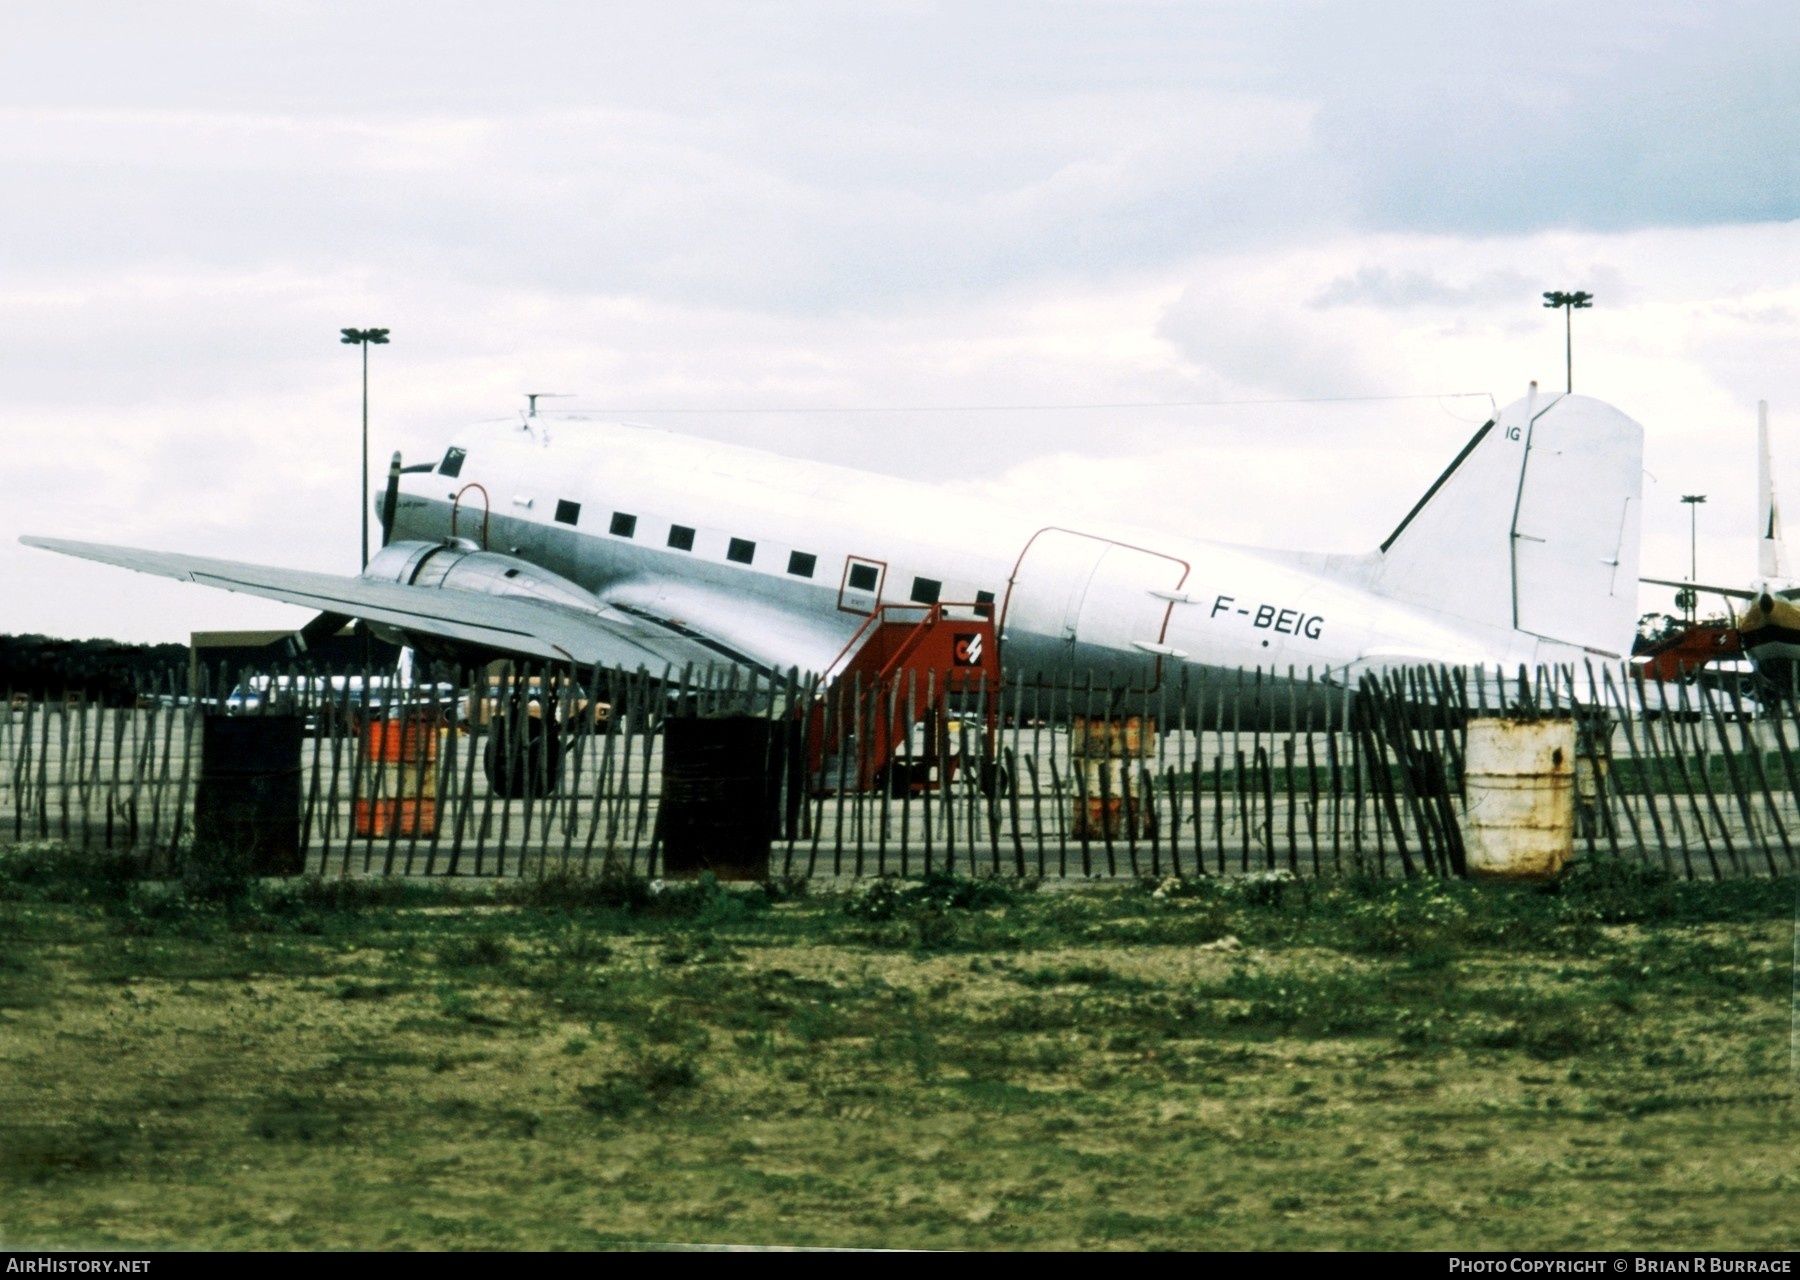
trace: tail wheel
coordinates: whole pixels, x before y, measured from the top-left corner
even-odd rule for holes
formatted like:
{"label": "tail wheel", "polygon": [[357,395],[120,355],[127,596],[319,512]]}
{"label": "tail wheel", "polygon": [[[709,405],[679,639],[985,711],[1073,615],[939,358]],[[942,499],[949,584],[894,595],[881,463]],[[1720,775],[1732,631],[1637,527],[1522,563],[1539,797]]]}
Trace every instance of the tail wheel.
{"label": "tail wheel", "polygon": [[556,788],[561,751],[560,739],[541,719],[500,714],[491,718],[484,758],[485,773],[494,794],[507,799],[549,796]]}

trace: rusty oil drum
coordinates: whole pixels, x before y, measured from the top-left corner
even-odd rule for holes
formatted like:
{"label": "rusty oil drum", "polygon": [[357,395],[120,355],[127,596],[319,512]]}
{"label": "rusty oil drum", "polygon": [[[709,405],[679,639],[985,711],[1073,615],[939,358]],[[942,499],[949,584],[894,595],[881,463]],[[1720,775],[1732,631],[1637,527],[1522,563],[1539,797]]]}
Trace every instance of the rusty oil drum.
{"label": "rusty oil drum", "polygon": [[1576,781],[1576,726],[1571,718],[1518,721],[1496,717],[1480,717],[1468,721],[1465,763],[1465,811],[1463,827],[1468,871],[1471,876],[1509,879],[1547,879],[1559,873],[1573,854]]}

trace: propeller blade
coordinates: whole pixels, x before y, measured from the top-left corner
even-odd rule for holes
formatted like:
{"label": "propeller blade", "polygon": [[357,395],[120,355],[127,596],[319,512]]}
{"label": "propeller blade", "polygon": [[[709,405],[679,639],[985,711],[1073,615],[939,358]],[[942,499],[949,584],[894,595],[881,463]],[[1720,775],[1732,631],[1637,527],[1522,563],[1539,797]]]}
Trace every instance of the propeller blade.
{"label": "propeller blade", "polygon": [[381,546],[387,546],[391,538],[396,516],[399,483],[403,468],[401,452],[396,451],[392,456],[386,489],[380,513],[381,533]]}

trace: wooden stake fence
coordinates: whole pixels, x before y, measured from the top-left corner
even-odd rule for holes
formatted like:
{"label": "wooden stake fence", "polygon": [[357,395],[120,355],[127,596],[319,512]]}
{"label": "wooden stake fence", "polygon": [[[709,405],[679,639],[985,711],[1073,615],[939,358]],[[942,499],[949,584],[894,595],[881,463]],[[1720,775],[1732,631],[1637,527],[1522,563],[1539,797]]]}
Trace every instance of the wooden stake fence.
{"label": "wooden stake fence", "polygon": [[[482,875],[660,873],[662,727],[672,716],[760,715],[772,721],[773,873],[837,878],[927,873],[1100,878],[1266,874],[1462,875],[1463,731],[1471,715],[1574,715],[1594,780],[1578,825],[1579,856],[1649,863],[1690,879],[1794,873],[1800,826],[1800,710],[1791,699],[1758,706],[1734,688],[1641,685],[1628,671],[1592,667],[1532,672],[1427,668],[1391,671],[1351,689],[1307,671],[1246,671],[1198,685],[1117,691],[1078,677],[1058,687],[983,688],[949,701],[929,674],[877,688],[820,685],[795,671],[768,678],[733,668],[660,672],[507,670],[492,688],[386,690],[377,679],[330,683],[298,670],[207,674],[192,692],[173,676],[144,686],[134,706],[8,698],[0,724],[0,844],[55,843],[78,849],[133,851],[149,874],[171,874],[191,836],[203,716],[288,713],[303,717],[301,839],[309,870],[322,875]],[[389,768],[369,759],[366,726],[385,718],[428,727],[438,749]],[[857,790],[859,743],[900,735],[916,756],[886,769],[877,788]],[[1083,753],[1070,730],[1076,724],[1135,727],[1135,748],[1100,760]],[[358,827],[357,811],[408,798],[431,802],[431,821]],[[809,761],[805,723],[816,712],[820,735]]]}

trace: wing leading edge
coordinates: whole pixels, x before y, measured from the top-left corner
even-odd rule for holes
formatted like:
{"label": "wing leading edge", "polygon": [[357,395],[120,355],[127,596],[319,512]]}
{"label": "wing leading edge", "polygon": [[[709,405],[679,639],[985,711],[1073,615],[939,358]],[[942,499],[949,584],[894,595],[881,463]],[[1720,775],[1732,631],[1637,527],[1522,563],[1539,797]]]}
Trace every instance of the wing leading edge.
{"label": "wing leading edge", "polygon": [[657,670],[721,662],[719,649],[646,618],[603,605],[591,611],[549,601],[424,588],[353,577],[100,544],[26,536],[19,540],[26,545],[141,572],[345,615],[417,635],[554,661]]}

